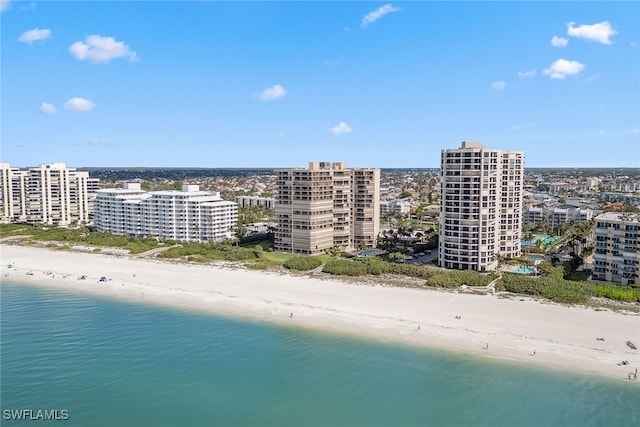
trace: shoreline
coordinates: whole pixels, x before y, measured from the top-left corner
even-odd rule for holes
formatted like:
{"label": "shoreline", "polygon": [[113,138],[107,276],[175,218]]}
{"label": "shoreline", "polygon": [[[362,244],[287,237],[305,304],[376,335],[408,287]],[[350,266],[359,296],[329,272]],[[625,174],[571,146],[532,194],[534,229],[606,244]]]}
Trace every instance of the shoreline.
{"label": "shoreline", "polygon": [[[640,352],[626,347],[627,340],[640,344],[640,316],[584,307],[568,307],[526,298],[504,298],[494,295],[483,295],[345,282],[337,280],[224,267],[176,263],[122,256],[50,250],[41,248],[0,244],[0,272],[2,280],[177,308],[335,333],[386,342],[393,342],[480,357],[498,362],[522,363],[531,367],[546,368],[623,380],[640,365]],[[630,363],[622,367],[616,364],[625,359]],[[101,276],[107,277],[109,281],[99,282]],[[80,275],[88,275],[87,279],[79,280]],[[11,262],[16,268],[6,268]]]}

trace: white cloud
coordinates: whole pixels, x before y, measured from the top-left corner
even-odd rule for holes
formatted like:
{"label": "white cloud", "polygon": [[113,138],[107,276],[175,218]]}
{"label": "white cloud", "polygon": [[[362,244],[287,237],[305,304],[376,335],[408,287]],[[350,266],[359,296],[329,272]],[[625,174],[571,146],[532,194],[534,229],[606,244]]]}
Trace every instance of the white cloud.
{"label": "white cloud", "polygon": [[567,24],[567,34],[570,36],[583,38],[592,41],[596,41],[603,44],[610,45],[611,43],[610,38],[617,33],[611,26],[607,20],[599,23],[591,25],[583,25],[575,27],[575,22],[571,22]]}
{"label": "white cloud", "polygon": [[533,77],[536,73],[537,70],[536,69],[532,69],[532,70],[521,72],[519,72],[517,73],[518,77],[525,78]]}
{"label": "white cloud", "polygon": [[569,41],[568,39],[556,36],[553,36],[551,40],[551,45],[557,47],[566,47]]}
{"label": "white cloud", "polygon": [[630,131],[635,134],[636,134],[640,133],[640,128],[634,128]]}
{"label": "white cloud", "polygon": [[72,44],[69,48],[70,53],[76,58],[80,60],[88,60],[95,63],[106,63],[114,59],[122,57],[128,57],[130,61],[134,61],[138,60],[136,53],[130,50],[129,46],[120,41],[116,41],[113,37],[103,37],[99,35],[91,35],[86,38],[86,43],[78,41]]}
{"label": "white cloud", "polygon": [[95,104],[87,99],[76,97],[77,98],[72,98],[67,101],[64,106],[66,110],[70,111],[85,112],[90,110],[94,108]]}
{"label": "white cloud", "polygon": [[387,4],[365,15],[361,24],[361,28],[367,28],[368,26],[384,16],[389,13],[400,11],[401,9],[393,6],[392,4]]}
{"label": "white cloud", "polygon": [[325,65],[336,65],[341,63],[341,60],[326,60],[322,63]]}
{"label": "white cloud", "polygon": [[182,134],[180,133],[175,133],[171,136],[173,140],[178,141],[182,139]]}
{"label": "white cloud", "polygon": [[275,100],[282,97],[286,96],[287,92],[285,88],[278,84],[277,84],[272,87],[264,89],[261,93],[256,96],[263,101],[268,101]]}
{"label": "white cloud", "polygon": [[9,9],[10,5],[10,0],[0,0],[0,12],[3,12]]}
{"label": "white cloud", "polygon": [[57,111],[55,107],[51,104],[44,102],[43,101],[41,105],[39,108],[39,112],[43,114],[49,115],[53,114]]}
{"label": "white cloud", "polygon": [[552,63],[548,69],[543,70],[543,74],[547,75],[551,78],[556,79],[564,79],[568,76],[575,75],[582,71],[586,67],[582,63],[572,60],[559,59]]}
{"label": "white cloud", "polygon": [[285,135],[283,131],[279,131],[274,134],[275,137],[280,138],[284,137],[284,135]]}
{"label": "white cloud", "polygon": [[348,126],[345,122],[341,121],[340,121],[338,125],[329,129],[328,132],[332,134],[337,136],[343,134],[352,132],[352,128]]}
{"label": "white cloud", "polygon": [[499,90],[497,91],[504,90],[506,87],[506,82],[504,81],[498,81],[491,83],[491,87],[495,90]]}
{"label": "white cloud", "polygon": [[45,40],[51,37],[51,29],[41,29],[35,28],[37,29],[30,30],[23,33],[18,39],[18,41],[29,43],[39,40]]}

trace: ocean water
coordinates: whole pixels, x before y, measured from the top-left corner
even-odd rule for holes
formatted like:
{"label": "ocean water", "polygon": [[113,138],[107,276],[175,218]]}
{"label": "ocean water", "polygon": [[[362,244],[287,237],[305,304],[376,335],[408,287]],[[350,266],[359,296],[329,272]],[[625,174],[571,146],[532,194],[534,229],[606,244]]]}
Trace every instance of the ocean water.
{"label": "ocean water", "polygon": [[[9,283],[1,285],[0,357],[2,426],[51,425],[92,426],[640,426],[640,386],[628,382],[540,370],[444,353],[266,324],[243,321]],[[37,410],[58,410],[58,416],[68,416],[66,421],[7,420],[8,410],[31,410],[30,417],[37,418]]]}

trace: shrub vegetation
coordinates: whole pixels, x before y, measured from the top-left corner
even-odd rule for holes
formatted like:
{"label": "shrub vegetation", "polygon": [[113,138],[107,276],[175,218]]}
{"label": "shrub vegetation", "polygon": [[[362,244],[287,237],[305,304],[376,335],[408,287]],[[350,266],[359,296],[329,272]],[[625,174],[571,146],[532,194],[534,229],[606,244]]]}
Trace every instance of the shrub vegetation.
{"label": "shrub vegetation", "polygon": [[352,276],[389,274],[400,275],[424,279],[427,286],[452,288],[463,285],[472,286],[486,286],[497,277],[494,273],[482,274],[471,271],[445,271],[432,269],[413,264],[402,264],[386,262],[378,258],[360,258],[351,260],[334,260],[326,264],[323,271],[330,274]]}
{"label": "shrub vegetation", "polygon": [[297,255],[290,258],[283,263],[284,267],[291,270],[302,271],[308,271],[317,268],[322,265],[322,261],[318,258],[310,256],[303,256]]}
{"label": "shrub vegetation", "polygon": [[203,261],[214,260],[240,261],[251,260],[261,257],[262,252],[252,248],[245,248],[231,245],[227,243],[212,243],[184,243],[179,246],[169,248],[158,256],[165,258],[176,258],[191,257],[195,255],[200,256],[194,259]]}
{"label": "shrub vegetation", "polygon": [[640,302],[640,288],[625,287],[609,284],[596,284],[584,281],[571,281],[563,278],[564,267],[549,267],[540,263],[547,275],[540,277],[534,277],[511,273],[505,273],[495,289],[516,293],[546,298],[559,303],[584,304],[592,297],[597,296],[625,302]]}

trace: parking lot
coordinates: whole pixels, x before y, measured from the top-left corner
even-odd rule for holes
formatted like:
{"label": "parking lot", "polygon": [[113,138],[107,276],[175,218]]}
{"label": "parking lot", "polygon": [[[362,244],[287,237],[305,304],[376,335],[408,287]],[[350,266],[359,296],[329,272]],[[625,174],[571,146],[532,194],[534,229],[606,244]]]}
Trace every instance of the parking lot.
{"label": "parking lot", "polygon": [[438,256],[438,249],[435,249],[419,253],[405,260],[405,263],[422,265],[427,263],[432,260],[437,260]]}

